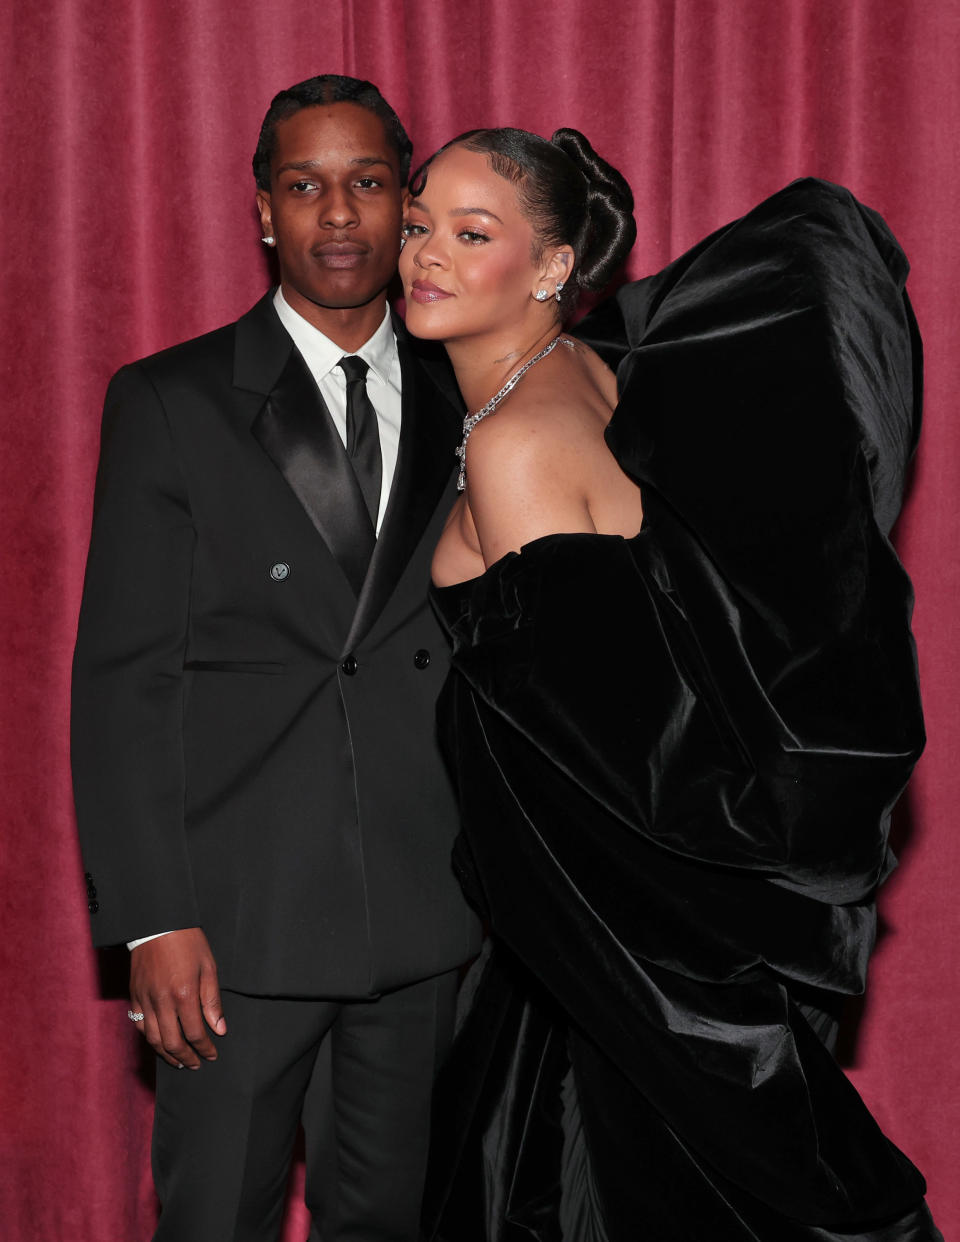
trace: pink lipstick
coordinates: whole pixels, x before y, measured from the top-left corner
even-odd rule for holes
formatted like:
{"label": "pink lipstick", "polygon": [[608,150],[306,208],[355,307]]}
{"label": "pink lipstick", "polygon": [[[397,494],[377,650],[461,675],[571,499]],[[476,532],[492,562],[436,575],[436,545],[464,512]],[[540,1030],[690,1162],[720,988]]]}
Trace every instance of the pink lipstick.
{"label": "pink lipstick", "polygon": [[410,291],[410,297],[415,301],[422,304],[433,303],[454,296],[454,295],[442,289],[431,281],[418,279],[412,285]]}

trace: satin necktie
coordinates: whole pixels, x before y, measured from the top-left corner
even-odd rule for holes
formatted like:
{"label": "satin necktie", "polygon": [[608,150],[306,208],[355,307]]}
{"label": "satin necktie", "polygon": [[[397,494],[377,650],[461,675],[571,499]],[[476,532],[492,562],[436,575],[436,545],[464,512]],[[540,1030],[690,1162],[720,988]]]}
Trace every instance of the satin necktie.
{"label": "satin necktie", "polygon": [[366,383],[367,363],[359,356],[343,356],[338,363],[346,378],[346,449],[366,504],[375,532],[379,513],[382,473],[382,461],[377,414],[367,394]]}

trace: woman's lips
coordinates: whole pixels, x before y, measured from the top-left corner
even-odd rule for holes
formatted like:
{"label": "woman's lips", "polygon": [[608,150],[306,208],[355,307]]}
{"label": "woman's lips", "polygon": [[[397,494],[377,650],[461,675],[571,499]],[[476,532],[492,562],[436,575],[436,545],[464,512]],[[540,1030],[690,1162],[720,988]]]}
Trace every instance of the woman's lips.
{"label": "woman's lips", "polygon": [[410,295],[413,300],[421,304],[432,303],[454,296],[450,293],[440,288],[431,282],[418,280],[411,285]]}

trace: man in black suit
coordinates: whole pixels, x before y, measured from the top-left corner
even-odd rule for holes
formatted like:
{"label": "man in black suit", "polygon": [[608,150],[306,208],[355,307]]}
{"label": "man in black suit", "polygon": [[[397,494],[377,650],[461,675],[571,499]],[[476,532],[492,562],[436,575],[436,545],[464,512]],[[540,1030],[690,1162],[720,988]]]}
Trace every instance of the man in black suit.
{"label": "man in black suit", "polygon": [[449,867],[455,805],[435,742],[434,703],[446,669],[445,643],[426,601],[431,554],[451,502],[459,416],[443,366],[421,359],[385,300],[401,244],[401,196],[412,148],[395,114],[371,84],[327,74],[280,93],[267,113],[254,162],[264,242],[278,253],[281,284],[235,324],[123,368],[111,382],[105,407],[93,529],[74,667],[73,754],[76,801],[95,942],[131,944],[130,1015],[159,1054],[153,1167],[162,1209],[156,1240],[212,1242],[276,1238],[297,1120],[304,1120],[312,1239],[415,1239],[434,1073],[450,1037],[456,970],[477,948],[477,929]]}

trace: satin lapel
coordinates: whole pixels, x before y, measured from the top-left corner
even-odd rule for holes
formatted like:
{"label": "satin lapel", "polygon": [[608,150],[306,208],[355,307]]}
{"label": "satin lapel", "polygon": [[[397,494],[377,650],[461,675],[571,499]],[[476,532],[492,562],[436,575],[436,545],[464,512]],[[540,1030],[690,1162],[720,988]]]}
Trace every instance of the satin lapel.
{"label": "satin lapel", "polygon": [[[402,413],[397,465],[388,505],[345,649],[352,650],[365,637],[388,601],[425,530],[452,475],[462,416],[413,352],[402,324],[396,326],[402,381]],[[428,585],[428,567],[424,570],[424,591]],[[449,393],[456,392],[451,376]]]}
{"label": "satin lapel", "polygon": [[299,351],[292,347],[287,363],[251,427],[252,433],[280,471],[329,548],[351,586],[355,596],[360,596],[374,543],[374,534],[360,489],[337,432],[316,385]]}

